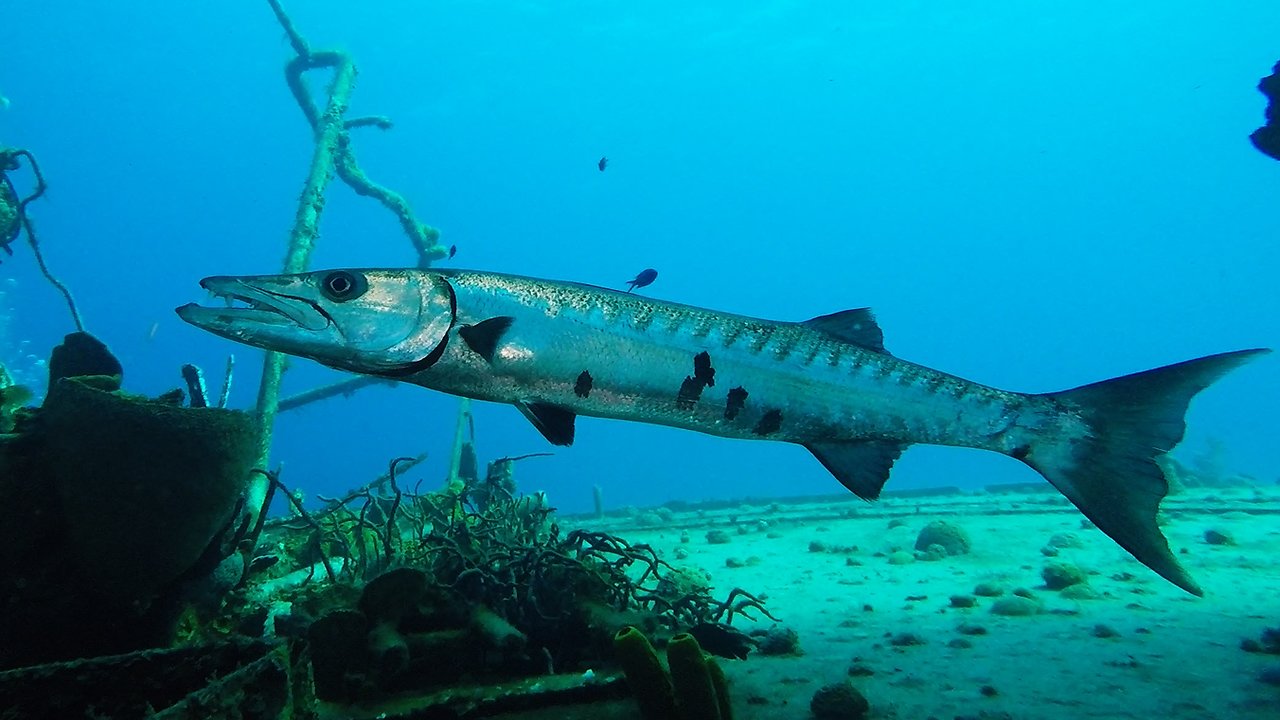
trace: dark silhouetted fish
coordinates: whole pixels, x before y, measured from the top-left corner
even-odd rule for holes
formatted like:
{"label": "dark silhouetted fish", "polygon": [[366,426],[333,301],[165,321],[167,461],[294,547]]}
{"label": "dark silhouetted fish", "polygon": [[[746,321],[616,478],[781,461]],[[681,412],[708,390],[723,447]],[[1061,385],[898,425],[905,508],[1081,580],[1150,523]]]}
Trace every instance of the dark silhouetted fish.
{"label": "dark silhouetted fish", "polygon": [[606,168],[609,161],[607,157],[602,156],[599,160],[597,164],[599,171],[603,172]]}
{"label": "dark silhouetted fish", "polygon": [[750,651],[758,646],[758,642],[753,638],[727,624],[705,622],[694,626],[688,630],[689,634],[693,635],[703,649],[713,655],[726,658],[746,659]]}
{"label": "dark silhouetted fish", "polygon": [[1273,68],[1273,74],[1263,78],[1259,81],[1258,90],[1267,97],[1269,102],[1265,112],[1266,124],[1253,132],[1250,136],[1251,141],[1257,149],[1272,158],[1280,161],[1280,61]]}
{"label": "dark silhouetted fish", "polygon": [[648,268],[643,270],[632,280],[627,282],[629,286],[627,292],[629,293],[638,288],[642,288],[652,284],[656,279],[659,273],[654,269]]}
{"label": "dark silhouetted fish", "polygon": [[451,259],[456,255],[457,249],[457,245],[455,244],[450,246],[447,257]]}

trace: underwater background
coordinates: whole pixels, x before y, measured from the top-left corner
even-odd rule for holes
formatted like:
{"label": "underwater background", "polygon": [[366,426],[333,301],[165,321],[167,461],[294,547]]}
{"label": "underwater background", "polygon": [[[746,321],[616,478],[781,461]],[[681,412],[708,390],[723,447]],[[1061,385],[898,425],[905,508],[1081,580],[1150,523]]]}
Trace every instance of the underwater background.
{"label": "underwater background", "polygon": [[[388,115],[396,127],[355,133],[359,161],[373,178],[401,192],[459,253],[444,264],[619,287],[646,266],[660,270],[653,297],[771,319],[798,320],[851,307],[872,306],[895,355],[987,384],[1020,391],[1056,390],[1214,352],[1280,344],[1278,166],[1248,144],[1265,102],[1253,86],[1275,60],[1279,19],[1268,3],[842,3],[310,2],[289,9],[314,44],[349,49],[361,70],[352,113]],[[51,187],[31,209],[51,267],[75,292],[90,330],[110,344],[127,368],[126,388],[152,394],[180,385],[181,363],[202,365],[216,388],[227,353],[238,355],[231,407],[251,407],[257,391],[258,354],[182,324],[171,308],[204,296],[195,283],[204,275],[277,273],[311,150],[310,135],[280,76],[289,46],[264,3],[82,2],[6,3],[6,39],[0,51],[0,132],[5,143],[35,151]],[[675,430],[583,418],[576,445],[519,467],[522,490],[546,490],[563,511],[590,508],[590,486],[600,484],[608,504],[835,492],[839,487],[800,447],[724,440]],[[273,454],[294,484],[333,493],[383,472],[388,457],[426,451],[446,457],[457,400],[414,387],[376,387],[282,415]],[[1234,373],[1195,401],[1183,454],[1212,453],[1224,468],[1271,482],[1278,474],[1275,409],[1280,403],[1280,364],[1269,358]],[[19,243],[3,264],[3,360],[36,378],[36,361],[71,328],[58,298]],[[412,265],[414,257],[392,215],[338,183],[331,188],[313,267]],[[899,462],[889,489],[1037,480],[1023,465],[977,451],[916,447]],[[482,458],[548,450],[542,438],[510,407],[475,407]],[[285,378],[286,395],[337,379],[334,372],[296,360]]]}
{"label": "underwater background", "polygon": [[[1046,393],[1224,351],[1280,346],[1280,18],[1271,3],[1132,2],[645,2],[197,2],[44,0],[0,5],[0,179],[31,193],[35,157],[49,189],[24,208],[49,267],[72,291],[93,340],[76,328],[24,235],[7,244],[14,198],[1,186],[0,273],[0,718],[464,718],[634,720],[1209,718],[1270,720],[1280,705],[1280,526],[1280,363],[1273,354],[1234,371],[1193,399],[1184,442],[1161,464],[1170,494],[1154,478],[1086,499],[1102,531],[1025,464],[976,450],[915,446],[898,461],[879,503],[860,502],[801,447],[581,417],[573,447],[553,447],[514,408],[473,402],[474,438],[462,438],[467,405],[417,386],[381,384],[279,413],[269,467],[258,469],[260,352],[182,323],[173,308],[206,299],[201,277],[279,273],[317,141],[285,79],[285,64],[329,48],[348,52],[360,72],[346,119],[386,115],[394,126],[344,129],[364,173],[402,195],[452,254],[434,264],[620,288],[648,267],[659,273],[643,296],[784,322],[870,305],[895,356],[1004,390]],[[336,178],[328,184],[312,268],[413,267],[419,258],[395,215]],[[229,411],[184,404],[183,364],[200,365],[214,394],[234,353]],[[282,398],[350,378],[307,360],[289,359]],[[330,70],[303,73],[311,97],[325,101]]]}

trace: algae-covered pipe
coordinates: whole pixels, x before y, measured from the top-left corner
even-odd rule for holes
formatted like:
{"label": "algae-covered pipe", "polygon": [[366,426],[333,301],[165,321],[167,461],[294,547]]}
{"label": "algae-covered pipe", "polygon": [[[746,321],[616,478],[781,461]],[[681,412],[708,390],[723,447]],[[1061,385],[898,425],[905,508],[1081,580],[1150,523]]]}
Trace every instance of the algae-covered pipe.
{"label": "algae-covered pipe", "polygon": [[[372,197],[396,214],[419,256],[418,267],[426,268],[433,259],[445,257],[448,251],[440,245],[438,231],[414,218],[406,200],[397,193],[373,182],[360,169],[348,141],[347,132],[350,128],[366,126],[389,127],[390,121],[380,116],[345,120],[357,73],[350,55],[337,51],[314,51],[294,26],[279,0],[267,0],[297,55],[285,66],[286,81],[314,133],[315,146],[309,171],[299,202],[283,268],[283,273],[298,273],[307,271],[316,239],[327,185],[335,173],[361,195]],[[274,421],[280,409],[280,387],[286,360],[280,353],[266,352],[256,408],[264,430],[258,459],[260,468],[268,468]],[[327,91],[327,100],[322,110],[314,103],[302,77],[307,71],[331,67],[333,76]],[[266,494],[266,483],[258,475],[248,490],[246,507],[261,508]]]}
{"label": "algae-covered pipe", "polygon": [[[333,173],[344,132],[343,120],[356,79],[356,69],[348,55],[338,52],[307,52],[287,64],[286,73],[291,88],[298,89],[300,74],[306,70],[321,67],[332,67],[334,71],[324,111],[314,118],[315,146],[309,171],[300,199],[283,267],[283,273],[298,273],[307,270],[318,233],[318,225],[324,205],[324,192]],[[258,467],[269,467],[274,420],[278,412],[280,388],[286,357],[279,352],[266,352],[257,402],[257,410],[262,426],[262,438],[258,458]],[[247,508],[260,508],[266,494],[267,484],[262,475],[256,475],[247,493]],[[292,27],[277,0],[268,1],[288,32]],[[309,99],[304,95],[298,98],[306,113],[311,106]],[[306,50],[306,44],[299,37],[294,43],[295,49]]]}
{"label": "algae-covered pipe", "polygon": [[448,487],[461,482],[460,472],[463,445],[469,440],[474,443],[474,438],[469,431],[472,426],[470,399],[462,397],[460,400],[453,442],[451,450],[447,482]]}
{"label": "algae-covered pipe", "polygon": [[286,412],[312,403],[339,396],[346,397],[365,387],[376,385],[384,385],[393,386],[399,383],[388,379],[371,376],[355,376],[338,382],[305,391],[278,400],[278,413]]}

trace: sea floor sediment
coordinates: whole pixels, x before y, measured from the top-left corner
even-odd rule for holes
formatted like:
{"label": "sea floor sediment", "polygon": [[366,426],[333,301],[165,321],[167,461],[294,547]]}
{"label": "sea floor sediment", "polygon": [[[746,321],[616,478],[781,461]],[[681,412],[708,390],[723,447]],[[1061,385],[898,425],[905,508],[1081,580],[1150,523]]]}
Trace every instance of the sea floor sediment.
{"label": "sea floor sediment", "polygon": [[[970,492],[950,491],[890,496],[872,505],[855,500],[733,505],[714,510],[672,513],[661,526],[653,509],[605,521],[600,529],[652,544],[666,558],[707,569],[717,590],[741,585],[766,594],[769,610],[796,632],[803,654],[726,661],[738,719],[809,718],[809,699],[820,686],[848,679],[870,700],[872,718],[1010,717],[1020,720],[1070,718],[1273,718],[1280,703],[1280,689],[1258,678],[1280,663],[1280,656],[1242,650],[1266,628],[1280,625],[1280,578],[1274,560],[1280,552],[1280,486],[1189,489],[1164,500],[1161,521],[1175,553],[1206,590],[1203,598],[1191,596],[1150,572],[1099,531],[1048,485]],[[925,561],[913,548],[920,529],[939,519],[962,527],[970,542],[969,553]],[[1085,586],[1069,592],[1046,589],[1043,572],[1054,563],[1082,570]],[[993,606],[1017,591],[1032,598],[1038,611],[1021,617],[993,613]],[[974,595],[978,585],[1003,592],[1001,598]],[[726,530],[728,542],[709,543],[707,532]]]}

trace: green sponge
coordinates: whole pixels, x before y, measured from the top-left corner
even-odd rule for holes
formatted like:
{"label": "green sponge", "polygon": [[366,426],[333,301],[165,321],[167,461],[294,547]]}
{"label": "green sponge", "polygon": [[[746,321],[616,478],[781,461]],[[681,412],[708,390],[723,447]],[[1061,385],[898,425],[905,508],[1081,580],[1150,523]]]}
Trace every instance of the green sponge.
{"label": "green sponge", "polygon": [[97,595],[126,603],[155,594],[195,564],[223,526],[228,526],[255,462],[261,438],[261,424],[256,417],[243,412],[214,408],[193,409],[104,389],[119,382],[115,376],[66,377],[55,381],[40,411],[41,440],[52,493],[57,496],[66,526],[66,540],[81,581]]}
{"label": "green sponge", "polygon": [[677,635],[668,644],[667,655],[677,700],[678,717],[684,720],[721,720],[721,703],[708,666],[707,657],[694,637],[686,633]]}
{"label": "green sponge", "polygon": [[675,698],[671,679],[666,672],[653,646],[641,632],[633,627],[628,626],[619,631],[614,637],[614,646],[617,657],[639,706],[642,716],[647,720],[670,720],[676,717]]}
{"label": "green sponge", "polygon": [[706,662],[711,682],[716,694],[721,720],[733,720],[732,710],[729,698],[728,683],[726,675],[718,662],[713,656],[707,655]]}

